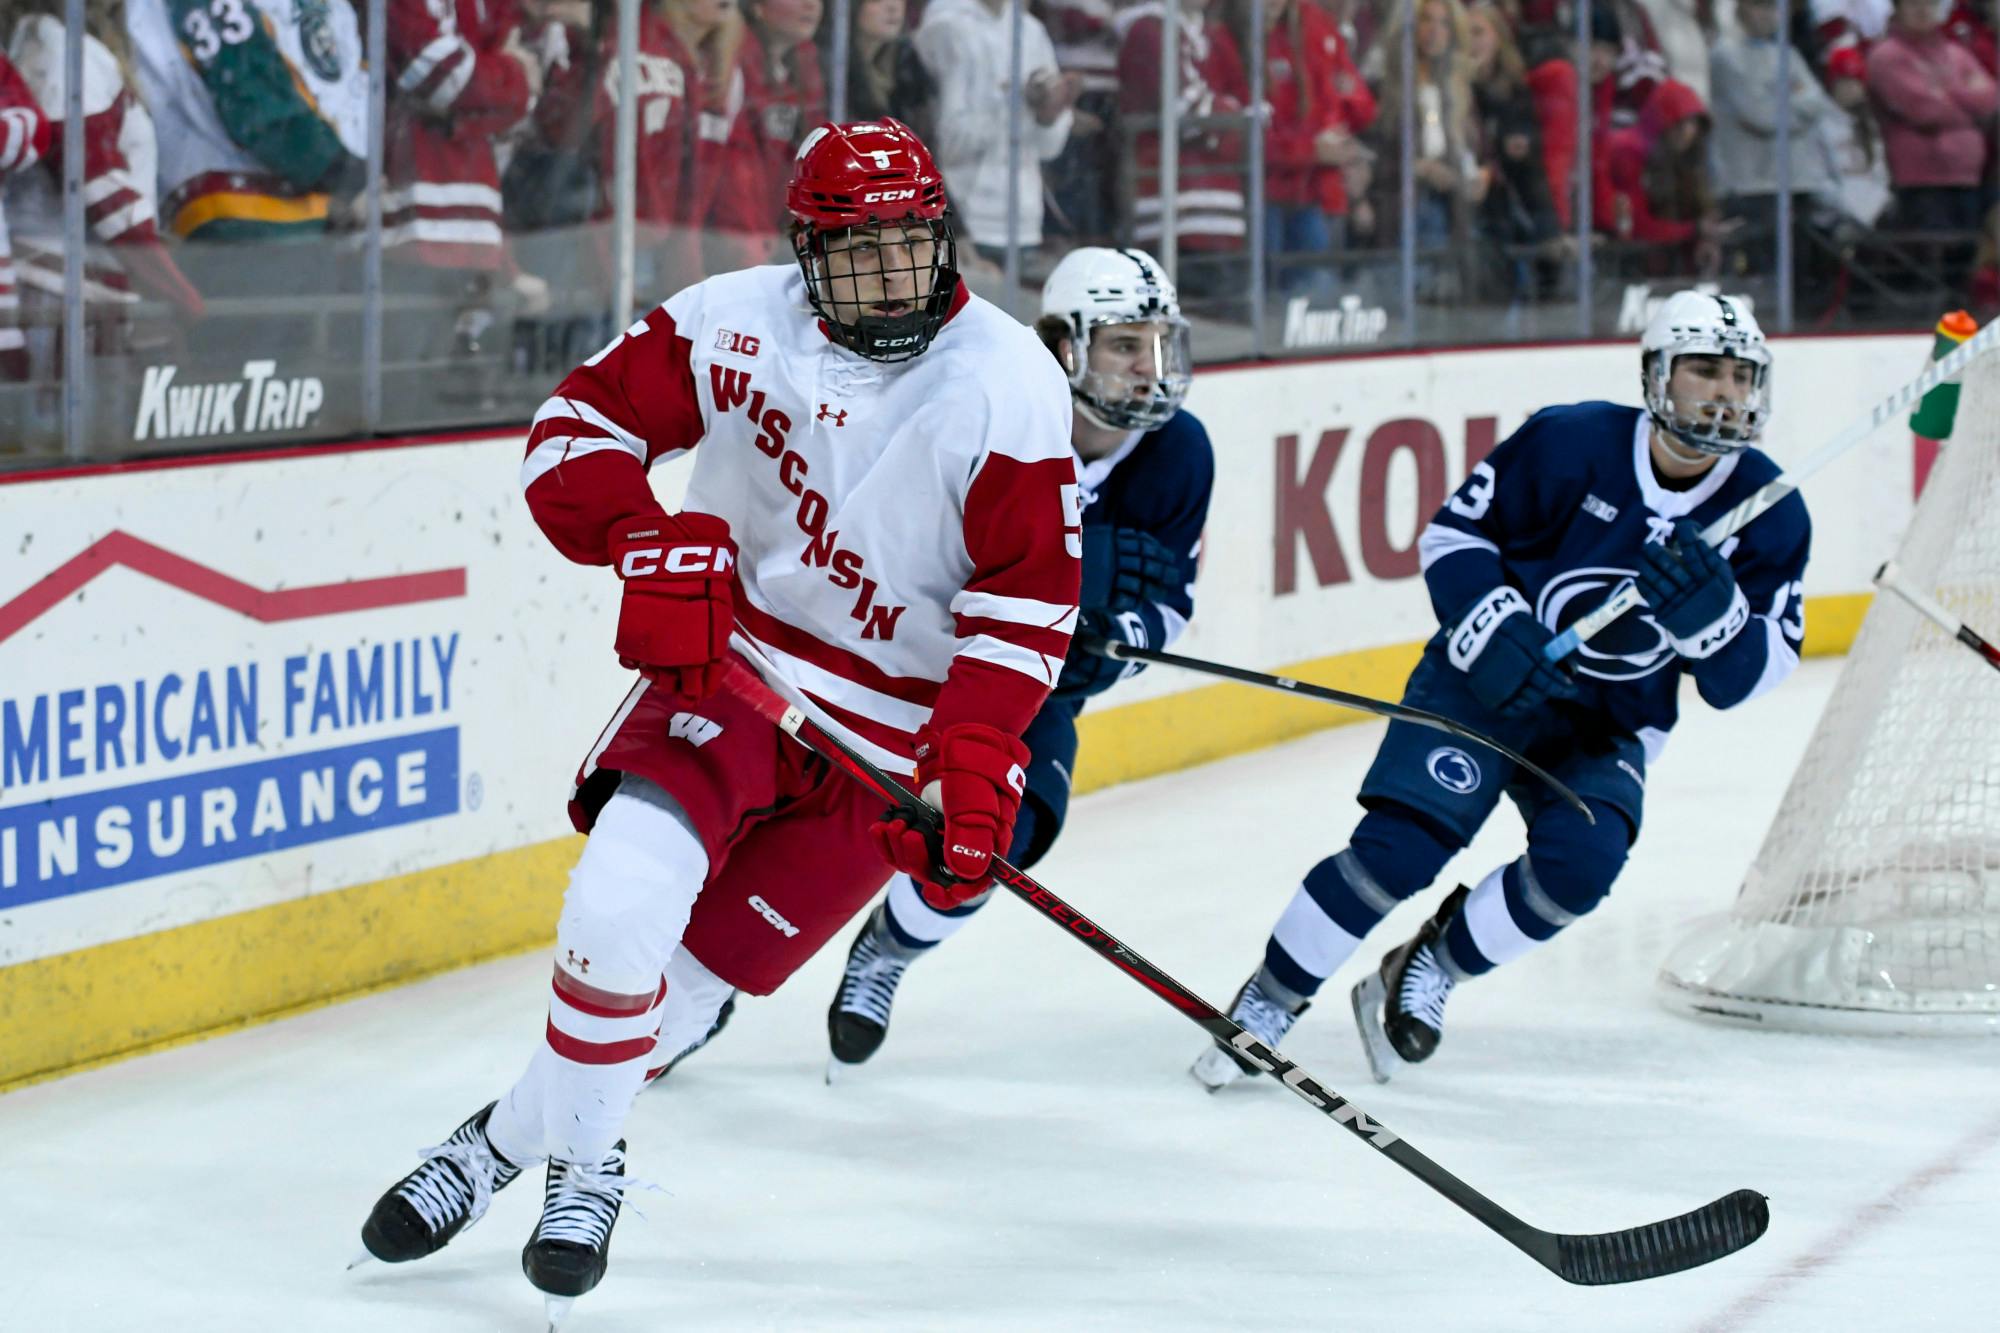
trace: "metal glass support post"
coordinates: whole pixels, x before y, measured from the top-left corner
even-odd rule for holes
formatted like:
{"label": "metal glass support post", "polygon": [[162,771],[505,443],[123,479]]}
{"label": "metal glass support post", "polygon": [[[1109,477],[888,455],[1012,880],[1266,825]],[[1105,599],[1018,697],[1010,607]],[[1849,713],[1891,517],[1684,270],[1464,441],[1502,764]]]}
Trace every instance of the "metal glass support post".
{"label": "metal glass support post", "polygon": [[1791,157],[1792,115],[1790,94],[1792,71],[1791,21],[1792,11],[1790,0],[1778,0],[1778,35],[1773,113],[1776,129],[1775,144],[1777,161],[1776,240],[1777,329],[1788,334],[1793,329],[1794,273],[1792,171]]}
{"label": "metal glass support post", "polygon": [[1415,27],[1419,4],[1412,0],[1405,8],[1405,18],[1400,38],[1403,75],[1398,115],[1400,119],[1400,290],[1405,343],[1413,346],[1417,340],[1416,284],[1416,183],[1414,173],[1415,152],[1416,62]]}
{"label": "metal glass support post", "polygon": [[1023,75],[1025,0],[1011,0],[1007,124],[1007,148],[1006,219],[1004,261],[1005,308],[1012,315],[1015,311],[1021,276],[1020,216],[1022,209],[1020,175],[1023,158],[1024,116],[1025,107]]}
{"label": "metal glass support post", "polygon": [[1252,280],[1249,293],[1253,356],[1260,358],[1266,354],[1267,293],[1268,289],[1266,226],[1265,136],[1268,119],[1266,100],[1266,63],[1268,39],[1266,24],[1266,0],[1250,0],[1251,48],[1247,55],[1249,64],[1250,116],[1248,151],[1248,258]]}
{"label": "metal glass support post", "polygon": [[1575,0],[1575,57],[1579,94],[1578,98],[1577,155],[1574,165],[1573,220],[1576,251],[1576,268],[1578,337],[1589,339],[1593,333],[1592,289],[1594,282],[1592,243],[1593,183],[1592,165],[1593,89],[1590,80],[1590,4],[1585,0]]}
{"label": "metal glass support post", "polygon": [[836,123],[847,122],[849,68],[851,59],[851,0],[831,0],[828,85],[830,118]]}
{"label": "metal glass support post", "polygon": [[85,313],[84,280],[88,240],[85,215],[85,116],[83,94],[83,45],[86,28],[86,0],[65,0],[63,147],[62,207],[64,246],[63,420],[65,456],[84,459],[92,453],[89,391],[90,353]]}
{"label": "metal glass support post", "polygon": [[617,90],[614,123],[614,284],[613,335],[622,330],[632,321],[635,297],[636,267],[635,215],[636,211],[637,49],[639,38],[640,0],[617,0]]}
{"label": "metal glass support post", "polygon": [[1178,215],[1180,64],[1179,60],[1181,12],[1179,0],[1165,0],[1162,13],[1160,69],[1161,73],[1158,196],[1160,202],[1161,236],[1159,259],[1168,277],[1178,283]]}
{"label": "metal glass support post", "polygon": [[383,285],[383,167],[385,155],[387,0],[368,0],[366,50],[369,71],[366,138],[365,225],[362,271],[362,420],[365,433],[379,432],[383,421],[384,290]]}

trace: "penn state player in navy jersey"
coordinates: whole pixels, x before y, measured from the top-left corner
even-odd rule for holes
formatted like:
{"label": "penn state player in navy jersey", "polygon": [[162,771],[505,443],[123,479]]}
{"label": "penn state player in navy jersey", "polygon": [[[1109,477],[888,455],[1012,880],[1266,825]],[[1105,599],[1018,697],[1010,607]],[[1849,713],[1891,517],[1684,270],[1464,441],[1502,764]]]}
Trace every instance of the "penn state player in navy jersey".
{"label": "penn state player in navy jersey", "polygon": [[[1192,382],[1188,336],[1174,286],[1154,259],[1142,251],[1082,247],[1065,257],[1045,282],[1037,332],[1070,375],[1081,500],[1083,575],[1078,630],[1136,646],[1162,648],[1173,642],[1192,614],[1191,582],[1215,472],[1210,444],[1202,424],[1180,406]],[[991,895],[954,907],[934,907],[908,875],[897,876],[853,943],[828,1019],[833,1059],[849,1065],[867,1060],[886,1036],[892,1002],[906,966],[957,932]],[[1054,692],[1021,737],[1031,752],[1026,790],[1007,857],[1018,867],[1031,866],[1048,851],[1064,823],[1077,747],[1076,718],[1089,699],[1142,668],[1073,648]]]}
{"label": "penn state player in navy jersey", "polygon": [[[1699,530],[1780,472],[1753,446],[1768,418],[1770,352],[1752,315],[1734,300],[1683,291],[1667,301],[1644,332],[1640,357],[1645,410],[1595,401],[1541,410],[1471,472],[1419,539],[1424,576],[1441,624],[1406,686],[1404,702],[1445,714],[1527,754],[1575,789],[1596,816],[1594,825],[1484,747],[1439,742],[1434,733],[1393,721],[1357,797],[1365,812],[1346,848],[1310,869],[1271,933],[1262,965],[1238,994],[1231,1017],[1275,1047],[1321,984],[1398,902],[1426,888],[1507,794],[1528,825],[1526,854],[1449,895],[1431,919],[1354,989],[1354,1011],[1378,1079],[1437,1050],[1446,1001],[1457,983],[1515,959],[1600,904],[1641,828],[1645,772],[1674,726],[1683,675],[1711,707],[1734,708],[1777,686],[1795,667],[1804,629],[1801,584],[1811,536],[1805,506],[1796,492],[1715,549],[1702,542]],[[1630,577],[1646,601],[1558,666],[1543,657],[1550,638]],[[1255,1070],[1218,1045],[1202,1053],[1191,1072],[1213,1090]]]}

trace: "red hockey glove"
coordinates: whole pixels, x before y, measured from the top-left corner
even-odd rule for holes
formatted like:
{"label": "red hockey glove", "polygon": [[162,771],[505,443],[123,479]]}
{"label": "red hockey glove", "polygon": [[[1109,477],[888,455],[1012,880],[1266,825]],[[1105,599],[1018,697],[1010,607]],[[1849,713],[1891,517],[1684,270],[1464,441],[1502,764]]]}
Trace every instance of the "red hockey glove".
{"label": "red hockey glove", "polygon": [[918,813],[897,806],[870,828],[885,861],[916,879],[927,902],[943,910],[984,894],[991,879],[991,859],[1007,850],[1024,789],[1028,750],[1018,739],[983,723],[960,723],[935,734],[927,725],[919,734],[916,783],[924,801],[942,814],[942,833]]}
{"label": "red hockey glove", "polygon": [[607,541],[614,568],[625,583],[615,644],[621,665],[636,669],[681,697],[699,701],[719,688],[733,619],[732,571],[737,552],[724,519],[702,513],[621,519],[608,530]]}

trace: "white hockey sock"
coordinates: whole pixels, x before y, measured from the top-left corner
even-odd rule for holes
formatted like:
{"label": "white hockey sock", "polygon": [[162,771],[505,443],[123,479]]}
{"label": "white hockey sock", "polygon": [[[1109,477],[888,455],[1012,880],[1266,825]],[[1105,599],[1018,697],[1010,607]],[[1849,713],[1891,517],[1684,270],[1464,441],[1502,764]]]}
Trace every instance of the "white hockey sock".
{"label": "white hockey sock", "polygon": [[496,1150],[519,1166],[549,1157],[596,1164],[608,1153],[654,1058],[666,1000],[668,960],[674,955],[707,872],[707,857],[679,806],[655,785],[627,777],[601,813],[572,876],[558,928],[555,970],[545,1035],[523,1075],[495,1108],[487,1131]]}
{"label": "white hockey sock", "polygon": [[1304,972],[1321,981],[1328,977],[1355,951],[1361,941],[1330,918],[1302,884],[1272,930],[1271,938]]}
{"label": "white hockey sock", "polygon": [[1517,959],[1541,942],[1525,933],[1515,919],[1506,901],[1504,879],[1507,867],[1503,865],[1489,873],[1470,893],[1462,910],[1465,924],[1475,947],[1488,962],[1497,967]]}

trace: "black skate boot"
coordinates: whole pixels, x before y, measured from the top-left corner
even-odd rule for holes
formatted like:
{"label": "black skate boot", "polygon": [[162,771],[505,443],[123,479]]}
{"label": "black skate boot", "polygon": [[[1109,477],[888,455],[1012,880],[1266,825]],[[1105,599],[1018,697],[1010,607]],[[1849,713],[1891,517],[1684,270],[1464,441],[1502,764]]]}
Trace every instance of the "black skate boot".
{"label": "black skate boot", "polygon": [[1351,994],[1356,1020],[1375,1081],[1386,1083],[1399,1063],[1419,1063],[1430,1058],[1441,1042],[1444,1006],[1456,982],[1442,955],[1442,935],[1463,908],[1470,890],[1461,884],[1414,937],[1385,956],[1377,972],[1357,983]]}
{"label": "black skate boot", "polygon": [[[1239,989],[1230,1009],[1230,1018],[1266,1046],[1275,1049],[1296,1021],[1311,1005],[1305,1000],[1294,1009],[1264,990],[1261,969]],[[1218,1042],[1195,1060],[1189,1072],[1213,1093],[1245,1076],[1253,1076],[1263,1071],[1239,1053]]]}
{"label": "black skate boot", "polygon": [[522,1253],[522,1268],[530,1283],[545,1294],[550,1327],[555,1329],[577,1298],[597,1287],[607,1270],[609,1237],[619,1214],[625,1187],[625,1143],[621,1139],[594,1170],[552,1157],[547,1166],[543,1215]]}
{"label": "black skate boot", "polygon": [[[913,957],[898,950],[882,918],[880,906],[870,916],[850,948],[842,980],[828,1013],[828,1030],[833,1061],[848,1065],[862,1064],[877,1051],[885,1039],[896,988]],[[828,1081],[832,1080],[833,1066],[829,1064]]]}
{"label": "black skate boot", "polygon": [[422,1163],[379,1198],[361,1231],[367,1255],[391,1263],[407,1262],[433,1254],[483,1215],[494,1194],[518,1177],[521,1169],[500,1156],[487,1138],[486,1128],[495,1104],[490,1103],[460,1125],[444,1143],[424,1151]]}

